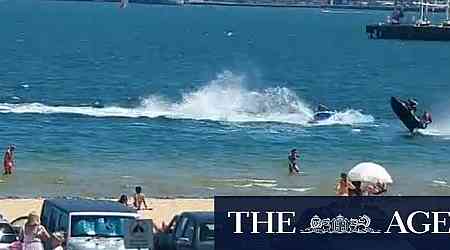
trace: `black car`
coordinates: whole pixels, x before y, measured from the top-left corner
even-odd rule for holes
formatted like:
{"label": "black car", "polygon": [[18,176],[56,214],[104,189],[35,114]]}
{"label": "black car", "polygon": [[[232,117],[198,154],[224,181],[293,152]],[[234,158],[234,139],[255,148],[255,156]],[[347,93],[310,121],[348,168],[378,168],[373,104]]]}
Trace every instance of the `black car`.
{"label": "black car", "polygon": [[196,250],[210,250],[214,249],[214,242],[215,238],[214,229],[214,212],[186,212],[179,215],[175,216],[167,227],[163,228],[160,232],[156,233],[155,238],[155,245],[156,249],[165,250],[185,250],[189,249]]}

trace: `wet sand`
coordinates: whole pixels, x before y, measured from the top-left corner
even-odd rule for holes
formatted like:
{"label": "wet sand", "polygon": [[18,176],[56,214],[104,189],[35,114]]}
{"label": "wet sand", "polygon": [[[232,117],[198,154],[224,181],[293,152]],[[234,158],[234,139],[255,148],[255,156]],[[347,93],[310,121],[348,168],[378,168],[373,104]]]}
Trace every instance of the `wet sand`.
{"label": "wet sand", "polygon": [[[153,210],[138,211],[147,219],[153,219],[154,223],[159,226],[164,221],[169,222],[173,216],[185,211],[213,211],[214,207],[214,203],[213,199],[147,199],[147,203]],[[0,213],[9,220],[12,220],[21,216],[24,216],[33,211],[40,213],[41,207],[44,199],[2,199],[0,202]]]}

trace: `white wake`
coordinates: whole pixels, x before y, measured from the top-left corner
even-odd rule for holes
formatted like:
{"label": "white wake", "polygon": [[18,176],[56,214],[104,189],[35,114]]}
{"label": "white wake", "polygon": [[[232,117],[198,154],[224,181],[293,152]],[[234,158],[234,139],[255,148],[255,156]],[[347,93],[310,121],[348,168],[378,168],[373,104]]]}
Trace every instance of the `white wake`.
{"label": "white wake", "polygon": [[[273,122],[309,125],[313,117],[313,110],[292,91],[284,87],[278,87],[268,88],[258,91],[249,90],[244,87],[244,77],[234,75],[230,72],[224,72],[215,79],[199,89],[183,94],[180,101],[170,101],[165,97],[154,95],[142,99],[141,105],[131,108],[115,106],[104,107],[84,106],[52,106],[41,103],[24,103],[14,104],[6,103],[0,104],[0,113],[25,113],[54,114],[58,113],[75,114],[98,117],[127,117],[131,118],[144,117],[153,118],[162,116],[173,119],[185,119],[240,122]],[[313,125],[351,124],[370,123],[374,121],[373,117],[352,109],[336,113],[330,118]]]}

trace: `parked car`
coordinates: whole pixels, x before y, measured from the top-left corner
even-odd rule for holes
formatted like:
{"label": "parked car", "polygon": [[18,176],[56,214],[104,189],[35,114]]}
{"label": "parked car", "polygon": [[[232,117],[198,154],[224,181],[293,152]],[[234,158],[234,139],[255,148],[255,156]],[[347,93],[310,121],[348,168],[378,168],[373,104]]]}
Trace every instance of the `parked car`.
{"label": "parked car", "polygon": [[18,236],[16,232],[13,228],[8,221],[4,220],[5,219],[0,219],[0,250],[9,250],[13,247],[15,242],[18,241]]}
{"label": "parked car", "polygon": [[186,212],[179,215],[175,216],[167,226],[155,234],[155,248],[162,250],[210,250],[214,249],[214,241],[215,237],[214,230],[214,212]]}
{"label": "parked car", "polygon": [[[63,232],[65,236],[67,250],[82,250],[97,249],[120,250],[125,249],[124,244],[124,238],[127,228],[128,223],[134,221],[139,216],[136,211],[117,202],[109,201],[78,199],[52,199],[44,201],[41,213],[41,222],[50,233],[59,232]],[[52,249],[48,241],[45,245],[45,249]]]}

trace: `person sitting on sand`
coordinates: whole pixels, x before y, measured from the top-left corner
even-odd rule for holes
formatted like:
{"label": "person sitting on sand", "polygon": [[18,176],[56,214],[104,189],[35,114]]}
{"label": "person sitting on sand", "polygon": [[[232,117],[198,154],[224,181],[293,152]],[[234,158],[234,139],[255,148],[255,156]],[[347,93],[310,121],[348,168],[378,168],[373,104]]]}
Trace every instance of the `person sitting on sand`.
{"label": "person sitting on sand", "polygon": [[33,212],[28,215],[28,218],[20,234],[20,238],[23,243],[23,250],[43,250],[43,242],[49,240],[50,236],[45,227],[40,224],[40,217],[35,213]]}
{"label": "person sitting on sand", "polygon": [[300,172],[297,161],[298,161],[299,156],[296,149],[292,149],[289,156],[288,155],[289,165],[289,175],[293,175],[301,173]]}
{"label": "person sitting on sand", "polygon": [[350,190],[354,190],[355,188],[355,187],[347,178],[347,174],[345,173],[341,173],[340,177],[341,177],[336,186],[336,194],[339,196],[349,196]]}
{"label": "person sitting on sand", "polygon": [[134,199],[133,203],[134,207],[138,210],[141,210],[143,205],[145,210],[149,209],[146,203],[144,194],[142,194],[142,187],[138,186],[135,189]]}
{"label": "person sitting on sand", "polygon": [[9,145],[4,155],[4,175],[11,175],[12,173],[12,171],[15,165],[15,154],[14,156],[15,146],[13,145]]}
{"label": "person sitting on sand", "polygon": [[123,194],[122,194],[119,199],[118,202],[126,206],[128,206],[128,199],[127,195]]}

